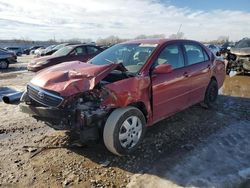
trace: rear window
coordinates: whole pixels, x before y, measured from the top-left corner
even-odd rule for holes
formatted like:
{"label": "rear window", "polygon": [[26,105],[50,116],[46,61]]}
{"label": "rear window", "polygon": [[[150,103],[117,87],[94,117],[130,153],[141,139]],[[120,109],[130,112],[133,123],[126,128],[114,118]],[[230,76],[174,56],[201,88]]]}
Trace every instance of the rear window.
{"label": "rear window", "polygon": [[99,52],[99,49],[93,46],[87,46],[88,55],[89,54],[95,54],[95,53]]}

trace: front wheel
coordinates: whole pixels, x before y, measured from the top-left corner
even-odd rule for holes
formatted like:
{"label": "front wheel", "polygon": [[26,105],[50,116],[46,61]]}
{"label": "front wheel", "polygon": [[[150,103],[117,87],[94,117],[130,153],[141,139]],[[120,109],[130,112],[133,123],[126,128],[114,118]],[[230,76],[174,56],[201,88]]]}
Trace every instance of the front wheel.
{"label": "front wheel", "polygon": [[138,109],[134,107],[127,107],[125,108],[120,108],[113,111],[108,118],[105,124],[104,129],[103,135],[104,143],[108,150],[113,153],[117,155],[125,155],[130,153],[135,150],[140,143],[144,135],[146,122],[145,118],[142,112]]}
{"label": "front wheel", "polygon": [[216,100],[218,96],[218,86],[217,81],[216,81],[212,79],[209,84],[206,90],[204,101],[204,102],[208,107],[212,107],[216,101]]}
{"label": "front wheel", "polygon": [[9,66],[9,64],[7,60],[0,60],[0,69],[7,69]]}

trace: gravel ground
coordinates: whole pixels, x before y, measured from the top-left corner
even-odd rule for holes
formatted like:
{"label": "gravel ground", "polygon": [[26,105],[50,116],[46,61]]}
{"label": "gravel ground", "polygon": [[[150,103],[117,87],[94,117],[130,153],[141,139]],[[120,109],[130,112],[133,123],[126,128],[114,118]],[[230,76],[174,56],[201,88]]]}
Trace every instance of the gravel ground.
{"label": "gravel ground", "polygon": [[[19,111],[17,105],[7,105],[0,102],[0,149],[0,186],[5,187],[130,187],[174,187],[185,186],[208,187],[249,187],[250,149],[250,115],[250,76],[236,76],[231,78],[227,77],[215,108],[208,110],[196,105],[169,118],[164,120],[149,128],[141,146],[133,155],[121,157],[114,156],[105,149],[102,142],[83,146],[72,140],[68,133],[63,131],[55,131],[41,122],[37,122],[33,119]],[[27,82],[35,75],[24,70],[28,62],[33,57],[25,56],[18,59],[19,63],[15,64],[10,70],[0,73],[0,96],[5,86],[17,90],[22,90]]]}

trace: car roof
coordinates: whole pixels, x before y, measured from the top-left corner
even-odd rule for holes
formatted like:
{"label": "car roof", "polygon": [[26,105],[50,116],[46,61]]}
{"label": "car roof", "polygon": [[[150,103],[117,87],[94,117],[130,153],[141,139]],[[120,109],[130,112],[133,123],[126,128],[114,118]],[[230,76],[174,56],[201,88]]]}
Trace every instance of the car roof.
{"label": "car roof", "polygon": [[87,43],[81,43],[83,44],[78,44],[66,45],[69,46],[73,47],[86,46],[94,46],[99,47],[93,44]]}
{"label": "car roof", "polygon": [[189,42],[196,42],[196,43],[198,42],[193,40],[179,39],[140,39],[138,40],[134,40],[123,42],[123,44],[137,43],[141,43],[154,44],[163,44],[167,42],[176,42],[180,41]]}

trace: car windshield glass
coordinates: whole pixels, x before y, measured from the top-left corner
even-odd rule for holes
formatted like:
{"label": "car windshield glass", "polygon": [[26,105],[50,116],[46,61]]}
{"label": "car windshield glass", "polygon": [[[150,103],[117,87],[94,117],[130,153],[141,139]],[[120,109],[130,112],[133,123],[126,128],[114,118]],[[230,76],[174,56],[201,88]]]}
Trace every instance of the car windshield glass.
{"label": "car windshield glass", "polygon": [[244,40],[240,40],[235,46],[237,48],[245,48],[250,47],[250,39],[242,39]]}
{"label": "car windshield glass", "polygon": [[65,44],[60,44],[56,46],[52,49],[54,49],[57,50],[65,46]]}
{"label": "car windshield glass", "polygon": [[74,48],[70,46],[65,46],[67,47],[64,47],[60,49],[51,55],[56,56],[64,56],[70,54],[68,53],[72,51],[71,50]]}
{"label": "car windshield glass", "polygon": [[157,44],[148,44],[139,43],[135,44],[118,44],[106,50],[93,58],[89,63],[97,65],[101,65],[113,63],[122,63],[123,65],[128,71],[129,72],[133,73],[137,73],[145,63],[157,46]]}

